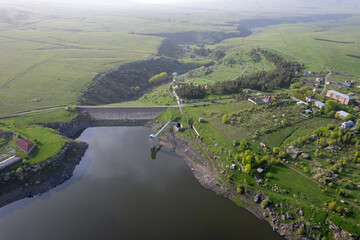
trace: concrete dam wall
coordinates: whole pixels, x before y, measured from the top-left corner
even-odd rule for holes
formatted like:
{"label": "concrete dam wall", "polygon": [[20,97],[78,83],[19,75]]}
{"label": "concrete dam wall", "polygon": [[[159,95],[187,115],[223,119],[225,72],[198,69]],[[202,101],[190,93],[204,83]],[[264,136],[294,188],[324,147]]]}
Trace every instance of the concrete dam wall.
{"label": "concrete dam wall", "polygon": [[168,108],[167,106],[138,106],[140,107],[133,106],[129,107],[125,106],[119,107],[94,107],[88,106],[90,107],[78,107],[79,110],[87,112],[92,118],[99,120],[150,120],[160,115],[161,112]]}

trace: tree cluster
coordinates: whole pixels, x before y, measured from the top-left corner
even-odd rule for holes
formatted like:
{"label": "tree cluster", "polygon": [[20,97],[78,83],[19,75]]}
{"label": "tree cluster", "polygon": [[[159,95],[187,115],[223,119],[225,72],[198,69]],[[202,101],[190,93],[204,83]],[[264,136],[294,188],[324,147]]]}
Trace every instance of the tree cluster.
{"label": "tree cluster", "polygon": [[149,79],[149,83],[157,83],[162,82],[168,79],[169,76],[168,75],[166,72],[162,72],[162,73],[156,75]]}
{"label": "tree cluster", "polygon": [[289,62],[285,60],[281,57],[266,50],[258,49],[257,51],[261,53],[267,60],[273,63],[276,67],[275,71],[269,72],[262,71],[251,75],[238,77],[236,80],[231,80],[222,82],[218,82],[213,85],[210,89],[212,94],[230,94],[237,93],[242,88],[248,88],[261,91],[269,91],[273,90],[277,88],[288,88],[295,80],[295,72],[299,72],[302,66],[298,63],[293,62]]}
{"label": "tree cluster", "polygon": [[193,54],[200,56],[208,56],[211,52],[212,51],[208,48],[204,48],[206,47],[202,44],[200,45],[199,45],[195,48],[192,49]]}
{"label": "tree cluster", "polygon": [[256,49],[252,49],[250,52],[250,56],[252,61],[256,63],[261,61],[261,57],[257,50]]}
{"label": "tree cluster", "polygon": [[178,86],[180,87],[176,89],[176,93],[177,93],[179,97],[187,99],[200,99],[204,97],[205,93],[205,91],[203,87],[199,85],[200,86],[196,86],[192,84],[182,84]]}

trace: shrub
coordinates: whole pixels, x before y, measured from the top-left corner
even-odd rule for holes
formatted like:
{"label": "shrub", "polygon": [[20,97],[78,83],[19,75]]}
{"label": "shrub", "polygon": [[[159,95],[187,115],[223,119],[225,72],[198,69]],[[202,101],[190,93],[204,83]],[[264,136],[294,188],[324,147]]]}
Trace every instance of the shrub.
{"label": "shrub", "polygon": [[251,172],[251,164],[246,164],[245,167],[245,171],[244,169],[245,173],[250,174]]}
{"label": "shrub", "polygon": [[354,115],[352,114],[350,114],[346,116],[345,121],[353,120],[354,119]]}
{"label": "shrub", "polygon": [[299,228],[297,231],[299,235],[303,235],[304,233],[304,229],[303,228]]}
{"label": "shrub", "polygon": [[228,122],[228,116],[227,115],[223,115],[222,119],[222,123],[224,123],[224,124]]}
{"label": "shrub", "polygon": [[268,206],[269,204],[269,203],[268,199],[264,199],[261,203],[261,204],[264,208]]}
{"label": "shrub", "polygon": [[329,210],[334,211],[336,209],[337,203],[336,201],[333,201],[329,203],[328,206]]}

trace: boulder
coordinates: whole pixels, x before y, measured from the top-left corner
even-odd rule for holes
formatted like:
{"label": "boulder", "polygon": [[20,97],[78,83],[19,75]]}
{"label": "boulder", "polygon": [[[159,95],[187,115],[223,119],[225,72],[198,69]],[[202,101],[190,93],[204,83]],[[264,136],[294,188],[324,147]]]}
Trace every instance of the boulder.
{"label": "boulder", "polygon": [[292,220],[294,220],[294,217],[290,214],[292,213],[287,212],[286,214],[286,218]]}
{"label": "boulder", "polygon": [[261,194],[257,194],[253,197],[255,198],[253,199],[255,203],[260,203],[262,200]]}
{"label": "boulder", "polygon": [[310,158],[308,154],[306,153],[302,153],[301,156],[306,159],[309,159]]}
{"label": "boulder", "polygon": [[286,153],[290,155],[292,159],[294,159],[295,160],[301,152],[300,149],[294,147],[294,146],[290,146],[286,149]]}
{"label": "boulder", "polygon": [[286,218],[285,214],[282,213],[281,216],[281,220],[284,221],[286,220]]}
{"label": "boulder", "polygon": [[302,216],[304,216],[304,213],[302,209],[299,210],[299,215]]}

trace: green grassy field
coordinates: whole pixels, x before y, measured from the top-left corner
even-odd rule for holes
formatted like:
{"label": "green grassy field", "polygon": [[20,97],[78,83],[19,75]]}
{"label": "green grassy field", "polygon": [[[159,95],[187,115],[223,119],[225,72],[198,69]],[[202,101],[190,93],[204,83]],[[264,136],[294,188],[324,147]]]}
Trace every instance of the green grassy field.
{"label": "green grassy field", "polygon": [[[223,41],[220,45],[232,47],[241,45],[245,49],[250,49],[254,47],[259,47],[271,50],[281,55],[289,60],[296,60],[305,64],[306,68],[312,71],[322,71],[325,66],[334,71],[350,73],[360,77],[360,70],[358,66],[360,60],[344,56],[347,54],[360,55],[359,34],[359,27],[360,17],[353,17],[348,19],[337,22],[329,22],[311,23],[291,25],[286,24],[274,26],[270,26],[257,31],[252,35],[246,38],[230,39]],[[343,41],[356,42],[353,44],[347,44],[318,41],[314,38],[320,38],[338,41]]]}
{"label": "green grassy field", "polygon": [[127,62],[145,59],[156,52],[156,48],[161,39],[153,37],[132,35],[124,33],[118,33],[98,32],[73,34],[60,32],[39,32],[29,30],[27,31],[0,32],[0,45],[3,49],[0,58],[0,75],[4,76],[0,80],[0,114],[9,113],[52,106],[57,106],[75,103],[80,93],[91,81],[96,74],[105,72]]}

